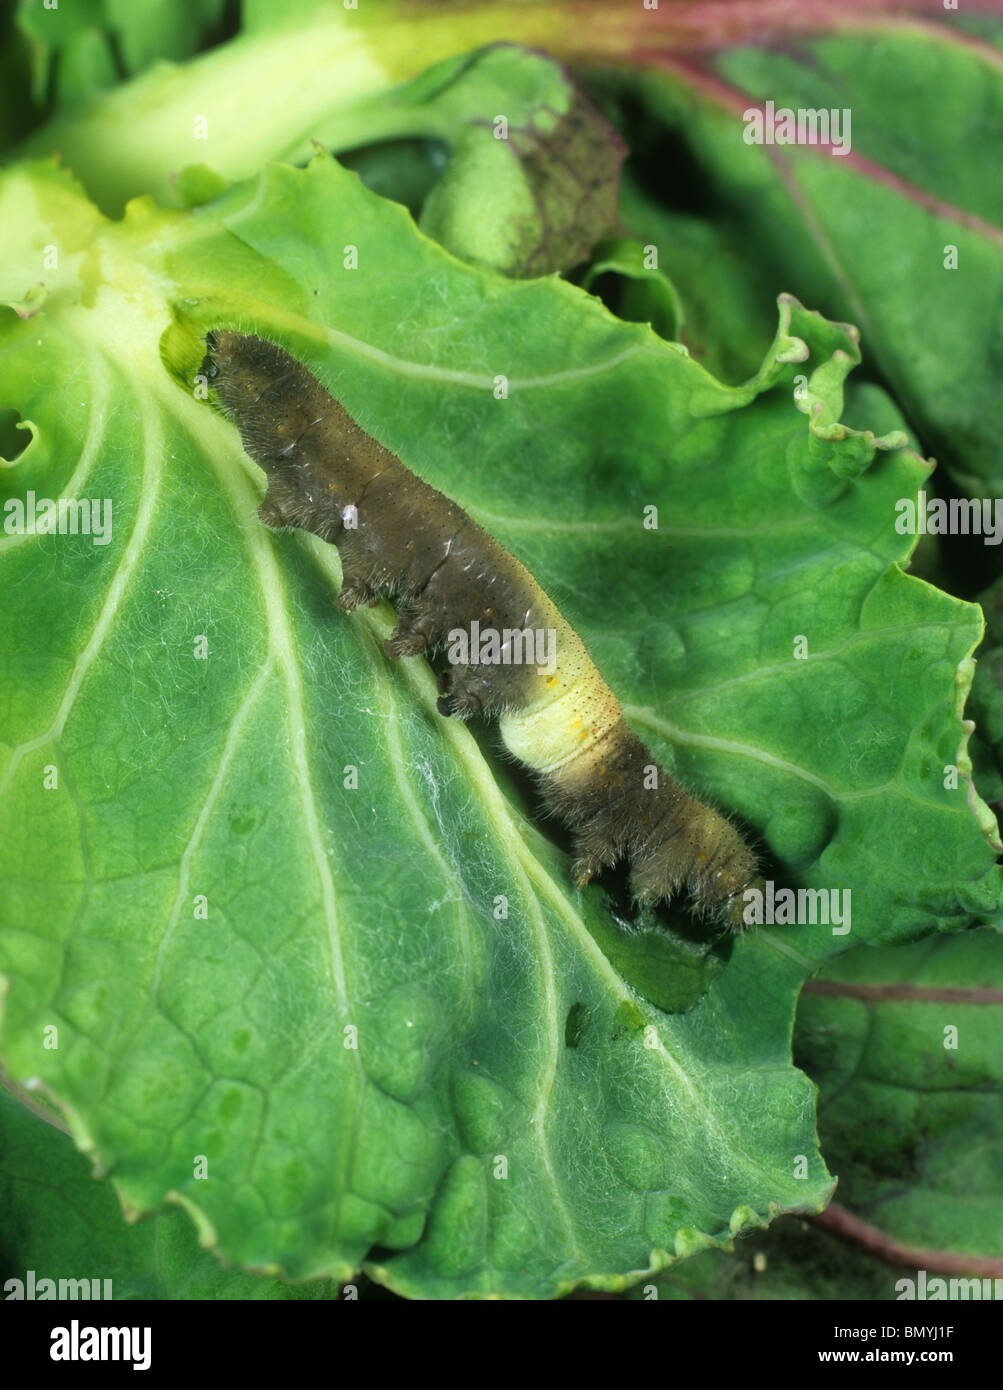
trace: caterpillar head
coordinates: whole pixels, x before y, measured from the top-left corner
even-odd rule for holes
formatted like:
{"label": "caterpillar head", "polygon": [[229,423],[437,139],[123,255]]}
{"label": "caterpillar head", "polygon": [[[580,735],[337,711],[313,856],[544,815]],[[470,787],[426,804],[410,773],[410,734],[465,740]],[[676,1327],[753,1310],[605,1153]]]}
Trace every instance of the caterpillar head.
{"label": "caterpillar head", "polygon": [[227,411],[248,410],[256,406],[267,391],[274,389],[279,379],[289,375],[290,358],[278,346],[258,338],[223,329],[215,329],[206,334],[206,352],[200,370],[217,392]]}
{"label": "caterpillar head", "polygon": [[206,352],[200,370],[214,390],[224,411],[239,429],[245,449],[269,474],[295,469],[303,455],[296,453],[297,446],[308,430],[320,423],[316,406],[317,383],[302,366],[276,344],[230,330],[215,329],[206,334]]}

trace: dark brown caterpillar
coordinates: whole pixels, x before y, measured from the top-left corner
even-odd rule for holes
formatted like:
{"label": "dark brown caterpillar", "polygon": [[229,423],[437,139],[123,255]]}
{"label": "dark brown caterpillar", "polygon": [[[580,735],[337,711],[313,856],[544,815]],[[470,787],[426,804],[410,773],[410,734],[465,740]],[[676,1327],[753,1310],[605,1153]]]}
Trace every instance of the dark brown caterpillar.
{"label": "dark brown caterpillar", "polygon": [[[270,527],[296,526],[338,546],[344,577],[338,605],[347,612],[387,594],[398,604],[398,625],[384,647],[391,658],[436,652],[451,642],[461,653],[439,678],[439,711],[465,718],[475,713],[497,717],[505,746],[535,774],[546,806],[572,829],[577,856],[574,871],[579,888],[602,869],[627,857],[635,899],[644,906],[686,890],[696,911],[741,929],[745,889],[760,885],[756,858],[734,827],[719,813],[688,795],[665,773],[625,723],[617,700],[598,672],[578,635],[522,564],[446,497],[425,483],[361,428],[308,370],[276,344],[224,329],[208,333],[202,370],[240,433],[246,451],[267,473],[268,489],[258,515]],[[493,651],[480,645],[464,657],[458,636],[488,631],[498,635]],[[555,658],[541,670],[539,636],[546,633]]]}

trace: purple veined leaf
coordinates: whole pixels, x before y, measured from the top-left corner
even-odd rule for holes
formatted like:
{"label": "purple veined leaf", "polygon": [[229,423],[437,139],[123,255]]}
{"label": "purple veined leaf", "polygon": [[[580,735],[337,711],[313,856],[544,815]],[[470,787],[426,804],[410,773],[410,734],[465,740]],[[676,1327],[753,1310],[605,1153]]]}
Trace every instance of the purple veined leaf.
{"label": "purple veined leaf", "polygon": [[1003,944],[998,933],[986,928],[902,949],[851,951],[807,983],[799,1004],[794,1051],[819,1084],[819,1125],[824,1154],[839,1177],[839,1206],[820,1220],[862,1249],[872,1250],[915,1281],[921,1268],[929,1279],[965,1276],[1003,1279],[1003,1229],[998,1188],[1003,1167],[1003,1130],[1000,1123],[1000,1014],[1003,1009]]}
{"label": "purple veined leaf", "polygon": [[[687,149],[700,176],[702,193],[715,199],[717,225],[746,259],[748,277],[765,286],[781,284],[857,326],[874,369],[891,389],[923,443],[949,469],[958,486],[975,495],[1001,492],[997,441],[1002,424],[997,386],[1002,366],[993,308],[1003,280],[1003,204],[996,179],[987,176],[986,152],[1003,131],[1003,52],[950,26],[889,21],[878,42],[868,24],[857,33],[849,20],[833,34],[691,57],[661,55],[638,80],[645,102]],[[772,108],[850,113],[851,145],[840,154],[824,144],[746,144],[743,137],[753,115]],[[918,106],[909,100],[916,81],[931,95]],[[646,209],[639,209],[632,230],[643,236]],[[703,273],[712,282],[713,259]]]}

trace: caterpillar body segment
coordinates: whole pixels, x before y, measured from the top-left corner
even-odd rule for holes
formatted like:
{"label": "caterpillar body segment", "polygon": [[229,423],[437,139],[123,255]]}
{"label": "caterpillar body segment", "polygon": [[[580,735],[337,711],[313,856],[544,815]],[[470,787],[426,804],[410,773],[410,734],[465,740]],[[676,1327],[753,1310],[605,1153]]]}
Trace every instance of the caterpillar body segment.
{"label": "caterpillar body segment", "polygon": [[[686,893],[695,912],[741,929],[745,890],[761,883],[755,855],[728,819],[679,788],[625,723],[619,702],[597,669],[580,637],[524,566],[450,499],[431,487],[361,428],[308,370],[276,344],[221,328],[208,334],[202,370],[239,431],[245,450],[265,471],[269,484],[258,514],[269,527],[299,526],[338,546],[344,582],[338,603],[346,612],[387,595],[397,606],[398,622],[385,647],[390,658],[449,652],[449,664],[439,677],[439,710],[443,715],[495,717],[506,748],[535,775],[546,808],[568,825],[575,843],[577,885],[625,858],[636,900],[645,906]],[[494,648],[475,647],[477,635],[495,633]],[[455,650],[460,635],[470,633],[469,648]]]}

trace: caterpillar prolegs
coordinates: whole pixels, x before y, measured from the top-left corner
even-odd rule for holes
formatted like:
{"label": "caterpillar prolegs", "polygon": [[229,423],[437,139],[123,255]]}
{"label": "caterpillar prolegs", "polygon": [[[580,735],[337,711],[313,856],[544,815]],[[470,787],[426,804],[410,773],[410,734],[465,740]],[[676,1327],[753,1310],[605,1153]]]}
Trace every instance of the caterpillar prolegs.
{"label": "caterpillar prolegs", "polygon": [[[258,514],[269,527],[301,527],[338,546],[344,582],[337,604],[346,612],[387,595],[397,605],[397,625],[384,645],[390,658],[436,654],[451,642],[451,664],[439,677],[439,711],[465,719],[475,714],[498,719],[503,743],[535,776],[544,804],[571,829],[576,855],[574,874],[578,887],[623,858],[629,861],[631,888],[639,905],[648,906],[685,890],[696,913],[742,928],[745,890],[759,880],[756,857],[729,820],[688,794],[664,772],[624,721],[619,703],[597,669],[576,632],[522,564],[452,501],[423,481],[359,426],[308,370],[278,345],[222,328],[208,333],[202,370],[237,429],[247,453],[266,473],[269,485]],[[457,637],[480,632],[497,633],[496,653],[479,646],[463,654]],[[552,635],[553,660],[541,664],[531,638],[541,632]]]}

